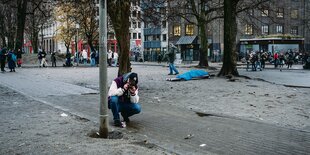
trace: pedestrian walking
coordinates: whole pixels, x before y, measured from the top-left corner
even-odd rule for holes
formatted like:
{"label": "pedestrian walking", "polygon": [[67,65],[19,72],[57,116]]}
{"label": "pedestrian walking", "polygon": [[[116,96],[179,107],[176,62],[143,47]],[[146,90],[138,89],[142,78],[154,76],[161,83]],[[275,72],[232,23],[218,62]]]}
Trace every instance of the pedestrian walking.
{"label": "pedestrian walking", "polygon": [[38,55],[37,55],[39,63],[39,67],[41,67],[42,57],[42,51],[43,50],[39,49]]}
{"label": "pedestrian walking", "polygon": [[267,52],[263,52],[261,55],[261,68],[264,69],[265,69],[265,63],[268,58],[268,56]]}
{"label": "pedestrian walking", "polygon": [[51,57],[52,67],[56,67],[56,56],[55,51],[51,53]]}
{"label": "pedestrian walking", "polygon": [[83,60],[83,64],[87,64],[88,55],[85,49],[84,49],[82,53]]}
{"label": "pedestrian walking", "polygon": [[98,68],[99,62],[99,51],[96,51],[96,58],[95,56],[96,65]]}
{"label": "pedestrian walking", "polygon": [[276,69],[278,66],[278,62],[279,64],[278,60],[279,56],[277,52],[275,52],[274,55],[274,65]]}
{"label": "pedestrian walking", "polygon": [[293,53],[290,52],[287,57],[287,69],[292,68],[292,66],[294,62],[294,58]]}
{"label": "pedestrian walking", "polygon": [[110,50],[108,50],[107,55],[107,61],[109,66],[112,66],[112,56],[113,52]]}
{"label": "pedestrian walking", "polygon": [[114,125],[120,127],[124,127],[120,119],[119,113],[121,113],[123,119],[126,123],[130,123],[129,117],[135,114],[137,114],[141,112],[141,107],[139,103],[138,88],[137,83],[138,85],[138,77],[137,73],[131,72],[123,75],[113,80],[108,93],[109,98],[108,101],[108,106],[111,110],[113,114]]}
{"label": "pedestrian walking", "polygon": [[175,59],[176,57],[176,53],[178,49],[171,43],[170,42],[168,52],[164,55],[166,56],[168,60],[170,73],[167,75],[173,75],[173,70],[175,73],[174,75],[180,74],[179,73],[174,64]]}
{"label": "pedestrian walking", "polygon": [[67,50],[66,57],[66,61],[64,65],[64,67],[71,67],[72,66],[71,61],[71,53],[68,51]]}
{"label": "pedestrian walking", "polygon": [[4,70],[5,66],[6,58],[7,54],[7,50],[5,47],[1,49],[0,52],[0,60],[1,68],[1,72],[5,72],[5,68]]}
{"label": "pedestrian walking", "polygon": [[96,64],[95,59],[96,55],[95,51],[92,51],[90,56],[91,58],[91,65],[93,68]]}
{"label": "pedestrian walking", "polygon": [[254,52],[252,52],[250,56],[250,60],[252,67],[252,71],[256,71],[257,66],[256,68],[257,57],[257,54]]}
{"label": "pedestrian walking", "polygon": [[7,55],[8,66],[10,70],[10,72],[15,72],[16,62],[17,62],[17,58],[16,54],[12,51],[10,50]]}
{"label": "pedestrian walking", "polygon": [[15,53],[17,57],[17,60],[14,62],[17,62],[17,66],[20,67],[21,67],[22,61],[22,53],[21,49],[18,49],[17,53]]}
{"label": "pedestrian walking", "polygon": [[257,59],[256,62],[256,70],[258,70],[258,68],[261,72],[262,71],[261,62],[261,52],[257,51],[256,54]]}
{"label": "pedestrian walking", "polygon": [[246,53],[245,59],[247,64],[246,70],[247,72],[250,66],[250,54],[248,50]]}
{"label": "pedestrian walking", "polygon": [[159,53],[157,59],[158,63],[160,64],[162,60],[162,57],[161,53]]}
{"label": "pedestrian walking", "polygon": [[113,66],[117,67],[118,65],[118,59],[119,57],[117,53],[115,52],[113,52],[113,57],[114,61]]}
{"label": "pedestrian walking", "polygon": [[41,63],[40,67],[47,67],[46,56],[47,55],[44,49],[43,48],[41,55],[42,60],[41,58]]}

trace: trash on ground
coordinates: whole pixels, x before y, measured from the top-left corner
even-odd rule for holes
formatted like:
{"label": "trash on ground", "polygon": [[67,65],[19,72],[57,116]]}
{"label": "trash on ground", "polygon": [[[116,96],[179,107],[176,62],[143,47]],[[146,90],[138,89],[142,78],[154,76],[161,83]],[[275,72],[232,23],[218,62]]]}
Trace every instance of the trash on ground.
{"label": "trash on ground", "polygon": [[200,147],[205,147],[207,145],[205,144],[201,144]]}
{"label": "trash on ground", "polygon": [[190,139],[195,136],[192,134],[187,135],[184,139]]}
{"label": "trash on ground", "polygon": [[68,115],[64,113],[62,113],[61,116],[63,117],[67,117]]}

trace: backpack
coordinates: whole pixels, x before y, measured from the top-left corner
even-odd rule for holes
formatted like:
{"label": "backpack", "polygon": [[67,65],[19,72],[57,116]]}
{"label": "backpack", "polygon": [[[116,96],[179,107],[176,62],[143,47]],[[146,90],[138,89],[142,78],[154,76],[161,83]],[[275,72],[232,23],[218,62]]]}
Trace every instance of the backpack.
{"label": "backpack", "polygon": [[12,59],[15,63],[17,60],[17,56],[14,54],[12,54]]}

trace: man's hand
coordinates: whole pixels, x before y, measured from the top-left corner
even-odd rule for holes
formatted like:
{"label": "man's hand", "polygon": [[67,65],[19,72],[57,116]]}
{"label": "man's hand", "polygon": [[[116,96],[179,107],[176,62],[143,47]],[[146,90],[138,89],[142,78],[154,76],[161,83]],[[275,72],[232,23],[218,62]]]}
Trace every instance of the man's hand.
{"label": "man's hand", "polygon": [[134,96],[136,91],[136,87],[134,86],[133,86],[129,88],[129,91],[132,96]]}

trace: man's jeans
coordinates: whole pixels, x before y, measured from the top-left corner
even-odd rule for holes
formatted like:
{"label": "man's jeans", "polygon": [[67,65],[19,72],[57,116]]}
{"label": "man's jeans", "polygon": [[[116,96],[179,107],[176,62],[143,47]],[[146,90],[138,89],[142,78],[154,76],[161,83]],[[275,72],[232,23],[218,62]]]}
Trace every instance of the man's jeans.
{"label": "man's jeans", "polygon": [[178,70],[176,68],[173,63],[169,63],[170,74],[173,74],[173,70],[176,74],[179,74]]}
{"label": "man's jeans", "polygon": [[137,103],[124,103],[120,101],[118,96],[111,96],[110,103],[110,107],[112,111],[113,115],[113,120],[120,120],[119,112],[121,112],[121,113],[124,118],[128,117],[127,118],[135,114],[137,114],[141,112],[141,106]]}
{"label": "man's jeans", "polygon": [[91,66],[95,66],[95,58],[91,58]]}

